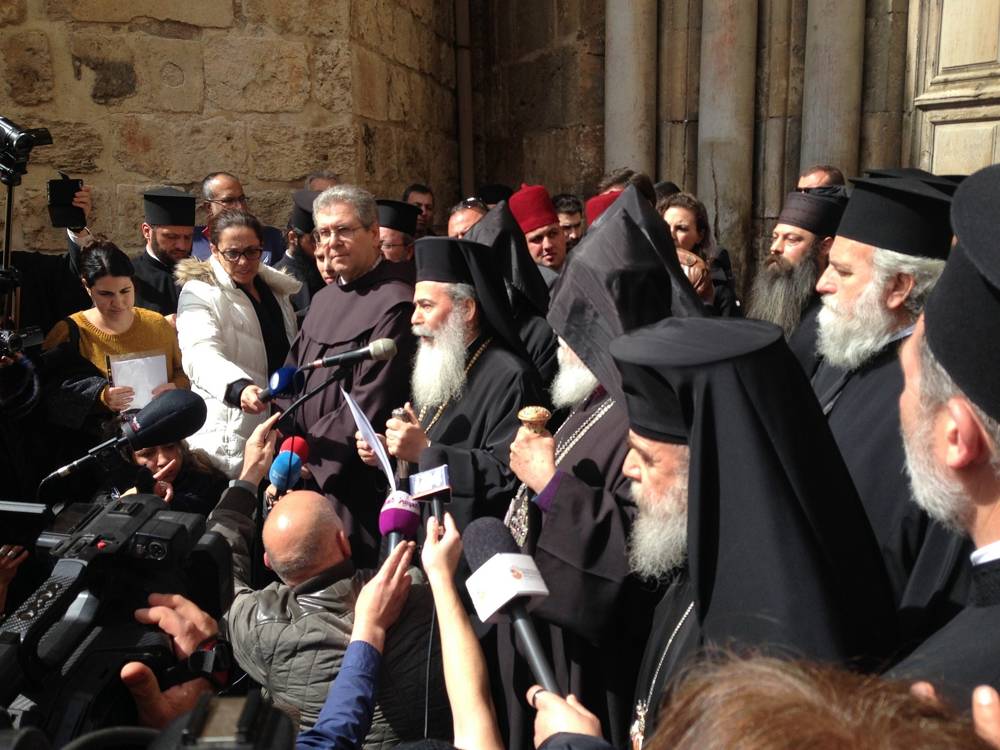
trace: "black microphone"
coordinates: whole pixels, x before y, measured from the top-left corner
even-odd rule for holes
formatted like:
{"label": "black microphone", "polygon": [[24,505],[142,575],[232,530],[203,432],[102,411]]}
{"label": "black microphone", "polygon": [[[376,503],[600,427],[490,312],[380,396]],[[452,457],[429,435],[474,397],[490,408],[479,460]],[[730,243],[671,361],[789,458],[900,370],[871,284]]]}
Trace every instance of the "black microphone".
{"label": "black microphone", "polygon": [[297,391],[301,388],[303,377],[297,368],[290,366],[283,366],[270,375],[268,387],[259,393],[259,398],[262,402],[266,403],[290,391]]}
{"label": "black microphone", "polygon": [[80,467],[96,459],[98,455],[110,449],[116,449],[127,444],[135,451],[158,445],[177,442],[197,432],[205,423],[207,412],[205,401],[197,394],[183,388],[167,391],[155,398],[141,410],[127,418],[122,427],[122,434],[90,449],[86,455],[58,469],[49,476],[66,477]]}
{"label": "black microphone", "polygon": [[[514,629],[517,642],[537,683],[550,692],[561,695],[552,669],[547,660],[526,607],[527,598],[548,594],[532,558],[528,555],[521,554],[507,527],[498,518],[485,517],[473,520],[462,533],[465,558],[472,572],[466,584],[481,621],[494,620],[496,614],[500,613],[509,617]],[[511,555],[516,557],[497,557]]]}
{"label": "black microphone", "polygon": [[366,360],[384,361],[390,359],[395,355],[397,350],[395,342],[391,339],[384,338],[375,340],[365,347],[356,350],[328,356],[303,365],[300,369],[304,371],[350,364]]}

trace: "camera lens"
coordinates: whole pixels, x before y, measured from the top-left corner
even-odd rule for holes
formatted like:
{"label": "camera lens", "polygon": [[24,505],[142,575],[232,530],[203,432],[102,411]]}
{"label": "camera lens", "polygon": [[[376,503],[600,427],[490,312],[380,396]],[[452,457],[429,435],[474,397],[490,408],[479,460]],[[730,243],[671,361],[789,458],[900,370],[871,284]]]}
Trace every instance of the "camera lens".
{"label": "camera lens", "polygon": [[23,347],[23,342],[21,336],[14,331],[10,330],[0,330],[0,356],[10,356],[21,351]]}
{"label": "camera lens", "polygon": [[165,545],[160,542],[150,542],[148,546],[148,556],[152,559],[157,560],[161,560],[165,559],[167,552]]}

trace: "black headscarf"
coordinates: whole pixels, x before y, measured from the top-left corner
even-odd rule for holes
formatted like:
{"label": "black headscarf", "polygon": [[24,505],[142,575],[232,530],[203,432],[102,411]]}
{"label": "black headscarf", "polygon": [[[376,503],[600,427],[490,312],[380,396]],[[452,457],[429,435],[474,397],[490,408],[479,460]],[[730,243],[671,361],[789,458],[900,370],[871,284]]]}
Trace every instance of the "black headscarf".
{"label": "black headscarf", "polygon": [[696,593],[696,611],[705,641],[777,648],[779,652],[841,662],[887,654],[896,639],[894,600],[875,537],[809,383],[776,326],[761,321],[671,318],[617,339],[610,348],[622,372],[631,423],[640,429],[657,426],[646,410],[657,412],[663,400],[674,400],[662,427],[672,432],[682,418],[690,448],[688,537],[689,571]]}

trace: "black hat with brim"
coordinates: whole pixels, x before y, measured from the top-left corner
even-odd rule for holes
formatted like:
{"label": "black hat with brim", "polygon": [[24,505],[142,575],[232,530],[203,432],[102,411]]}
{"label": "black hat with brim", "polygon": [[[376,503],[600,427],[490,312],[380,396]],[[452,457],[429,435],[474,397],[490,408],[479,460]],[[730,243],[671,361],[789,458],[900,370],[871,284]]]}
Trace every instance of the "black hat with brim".
{"label": "black hat with brim", "polygon": [[835,235],[847,203],[846,197],[840,198],[814,193],[792,192],[787,195],[777,222],[802,229],[812,233],[821,238]]}
{"label": "black hat with brim", "polygon": [[320,191],[301,189],[293,192],[293,205],[291,214],[288,222],[289,226],[304,234],[310,234],[314,229],[313,204]]}
{"label": "black hat with brim", "polygon": [[176,226],[193,227],[195,223],[195,197],[178,189],[169,187],[164,187],[147,191],[143,194],[145,222],[153,226]]}
{"label": "black hat with brim", "polygon": [[379,226],[399,231],[412,237],[416,234],[417,221],[421,210],[416,206],[400,201],[388,199],[377,199],[377,205]]}

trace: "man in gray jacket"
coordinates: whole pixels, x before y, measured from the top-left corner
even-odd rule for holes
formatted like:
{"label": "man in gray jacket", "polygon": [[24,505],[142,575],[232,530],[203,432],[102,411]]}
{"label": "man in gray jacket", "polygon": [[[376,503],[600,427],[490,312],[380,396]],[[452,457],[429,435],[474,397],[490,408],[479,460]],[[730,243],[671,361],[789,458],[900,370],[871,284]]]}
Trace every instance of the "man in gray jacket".
{"label": "man in gray jacket", "polygon": [[[273,452],[273,417],[256,429],[247,443],[243,469],[209,517],[209,529],[225,535],[232,549],[235,598],[221,625],[239,665],[264,688],[276,705],[293,716],[302,730],[314,725],[331,683],[338,672],[351,635],[355,601],[362,586],[376,573],[371,570],[354,570],[349,542],[331,502],[319,493],[302,491],[286,494],[269,515],[263,528],[264,562],[281,580],[256,591],[249,585],[258,485],[267,472]],[[430,737],[449,737],[450,719],[441,669],[440,640],[434,637],[429,680],[427,666],[433,600],[429,589],[413,569],[415,581],[397,624],[388,632],[373,724],[364,744],[366,748],[388,747],[424,736],[424,714],[428,712]]]}

